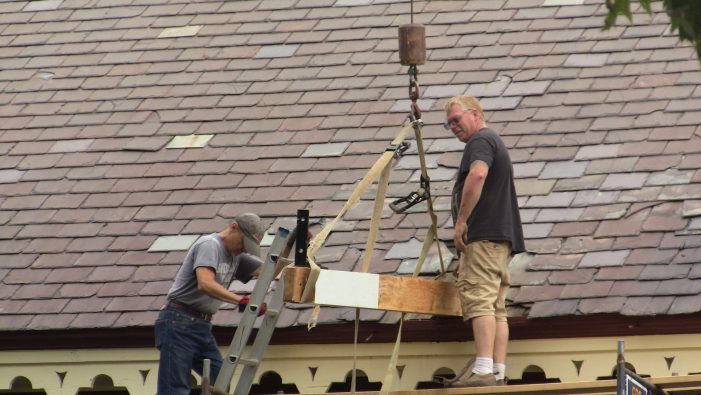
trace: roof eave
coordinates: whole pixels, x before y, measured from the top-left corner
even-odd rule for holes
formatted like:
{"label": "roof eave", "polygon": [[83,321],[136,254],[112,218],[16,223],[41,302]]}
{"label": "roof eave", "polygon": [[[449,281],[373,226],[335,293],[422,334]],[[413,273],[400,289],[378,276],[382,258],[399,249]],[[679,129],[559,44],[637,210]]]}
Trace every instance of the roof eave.
{"label": "roof eave", "polygon": [[[556,317],[529,319],[522,317],[510,318],[510,338],[516,340],[591,337],[661,335],[701,333],[701,312],[691,314],[666,316],[624,316],[613,314]],[[68,330],[21,330],[0,332],[0,350],[30,350],[110,348],[139,348],[154,347],[153,326],[138,327],[74,329]],[[288,345],[299,344],[352,344],[354,325],[351,321],[337,324],[323,324],[309,332],[305,325],[276,329],[270,344]],[[405,321],[402,337],[403,342],[443,342],[472,340],[471,330],[458,318]],[[398,325],[364,322],[360,324],[359,337],[363,343],[385,343],[395,341]],[[213,331],[221,345],[230,342],[235,328],[216,326]]]}

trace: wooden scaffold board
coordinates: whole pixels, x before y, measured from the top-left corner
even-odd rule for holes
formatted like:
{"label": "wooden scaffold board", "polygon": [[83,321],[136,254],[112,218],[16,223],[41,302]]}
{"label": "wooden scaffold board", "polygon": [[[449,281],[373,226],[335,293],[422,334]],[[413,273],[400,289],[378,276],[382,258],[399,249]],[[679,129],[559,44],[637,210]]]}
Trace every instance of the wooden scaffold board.
{"label": "wooden scaffold board", "polygon": [[[511,395],[518,394],[541,395],[616,395],[616,379],[585,382],[553,383],[545,384],[532,384],[486,387],[458,388],[392,391],[390,395],[475,395],[479,394],[490,395]],[[688,376],[676,376],[649,378],[650,382],[657,385],[673,395],[694,395],[701,394],[701,375],[690,375]],[[380,392],[364,391],[363,395],[376,395]]]}
{"label": "wooden scaffold board", "polygon": [[[453,282],[420,278],[355,272],[328,270],[321,270],[316,283],[316,288],[313,297],[313,303],[324,306],[334,306],[353,307],[424,314],[450,316],[462,316],[456,288]],[[285,270],[285,301],[297,303],[302,302],[302,294],[311,269],[303,267],[292,267]]]}

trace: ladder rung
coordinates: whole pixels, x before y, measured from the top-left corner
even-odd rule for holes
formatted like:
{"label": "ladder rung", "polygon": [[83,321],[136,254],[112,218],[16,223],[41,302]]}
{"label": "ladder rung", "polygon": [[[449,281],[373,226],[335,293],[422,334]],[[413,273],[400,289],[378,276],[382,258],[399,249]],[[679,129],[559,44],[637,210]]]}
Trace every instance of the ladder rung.
{"label": "ladder rung", "polygon": [[259,360],[255,359],[240,359],[239,362],[240,363],[247,366],[258,366],[260,362]]}

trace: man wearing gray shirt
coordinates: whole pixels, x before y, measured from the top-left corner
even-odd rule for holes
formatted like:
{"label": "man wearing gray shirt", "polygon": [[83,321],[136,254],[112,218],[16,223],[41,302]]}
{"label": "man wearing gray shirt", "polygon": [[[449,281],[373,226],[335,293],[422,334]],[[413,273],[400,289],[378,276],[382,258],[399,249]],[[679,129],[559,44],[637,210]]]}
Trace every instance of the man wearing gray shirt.
{"label": "man wearing gray shirt", "polygon": [[245,298],[228,290],[230,283],[235,279],[245,282],[258,275],[261,262],[245,254],[260,256],[260,242],[265,230],[258,215],[248,213],[238,215],[230,225],[222,231],[200,237],[190,248],[170,290],[167,297],[168,301],[160,313],[155,325],[156,346],[160,352],[157,391],[157,395],[188,395],[191,390],[191,369],[202,375],[203,359],[211,359],[211,382],[215,381],[222,365],[222,358],[212,331],[211,317],[224,302],[238,304]]}

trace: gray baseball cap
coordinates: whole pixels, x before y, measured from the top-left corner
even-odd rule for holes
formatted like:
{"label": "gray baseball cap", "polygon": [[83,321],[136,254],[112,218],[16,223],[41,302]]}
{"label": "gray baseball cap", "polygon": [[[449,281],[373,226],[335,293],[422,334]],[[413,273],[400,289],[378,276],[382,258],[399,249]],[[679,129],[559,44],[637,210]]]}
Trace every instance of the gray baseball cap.
{"label": "gray baseball cap", "polygon": [[238,225],[244,236],[244,248],[247,253],[260,257],[260,243],[266,230],[262,223],[260,218],[258,215],[251,213],[244,213],[235,217],[235,221]]}

